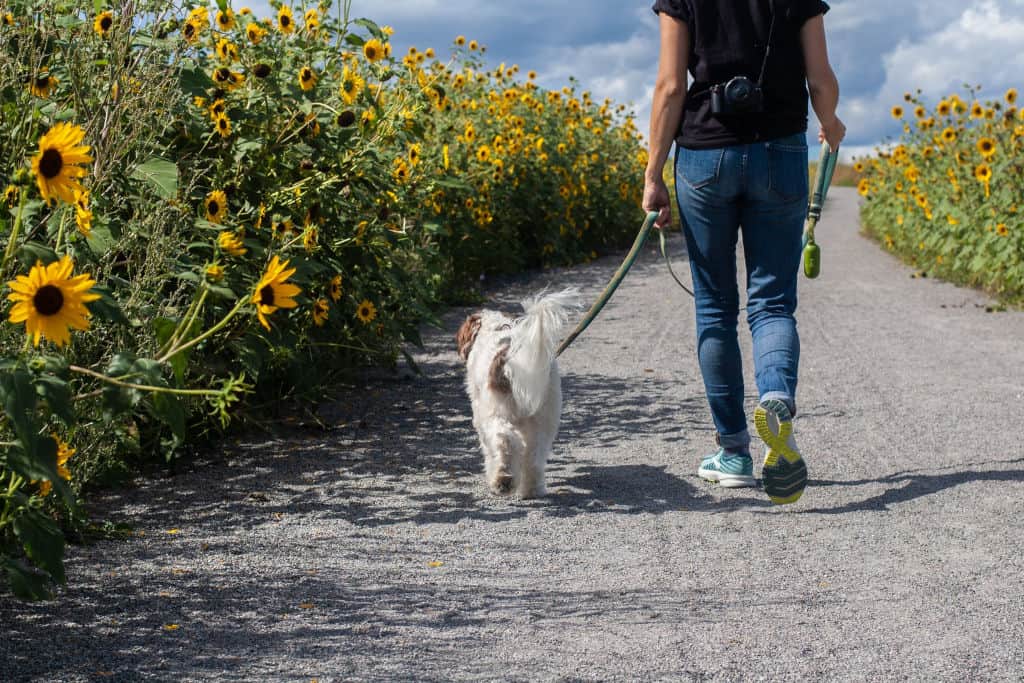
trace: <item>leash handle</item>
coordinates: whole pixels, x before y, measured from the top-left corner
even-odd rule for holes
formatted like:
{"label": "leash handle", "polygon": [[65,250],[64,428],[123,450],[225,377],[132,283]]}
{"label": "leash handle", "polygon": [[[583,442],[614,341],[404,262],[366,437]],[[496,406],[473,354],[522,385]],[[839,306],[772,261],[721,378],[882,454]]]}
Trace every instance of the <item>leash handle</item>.
{"label": "leash handle", "polygon": [[832,150],[827,142],[823,142],[821,148],[815,183],[814,191],[811,197],[808,213],[816,220],[819,218],[835,171],[838,156],[837,151]]}
{"label": "leash handle", "polygon": [[589,325],[593,321],[612,295],[638,256],[641,249],[647,238],[650,231],[659,215],[659,212],[648,212],[629,252],[624,260],[612,277],[608,285],[570,335],[565,338],[556,350],[556,356],[560,355]]}
{"label": "leash handle", "polygon": [[814,230],[820,218],[822,210],[832,179],[836,167],[838,156],[838,149],[832,150],[827,142],[823,142],[817,168],[814,189],[810,199],[807,214],[807,219],[802,241],[804,274],[809,278],[816,278],[820,273],[820,262],[821,258],[820,249],[814,239]]}

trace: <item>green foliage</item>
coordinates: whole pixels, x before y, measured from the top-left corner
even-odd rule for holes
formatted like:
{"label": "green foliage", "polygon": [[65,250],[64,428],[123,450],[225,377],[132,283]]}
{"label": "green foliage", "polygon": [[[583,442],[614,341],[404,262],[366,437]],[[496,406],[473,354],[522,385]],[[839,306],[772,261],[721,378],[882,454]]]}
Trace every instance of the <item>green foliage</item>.
{"label": "green foliage", "polygon": [[573,84],[547,93],[512,65],[486,72],[478,48],[456,39],[450,58],[438,59],[430,49],[392,58],[388,30],[326,2],[264,20],[229,8],[181,7],[149,0],[112,7],[97,1],[16,0],[0,10],[0,236],[5,242],[0,278],[13,298],[0,331],[0,562],[16,594],[39,599],[64,578],[62,523],[87,527],[76,501],[91,485],[125,477],[132,463],[158,456],[171,462],[183,446],[287,395],[313,395],[334,378],[365,364],[392,366],[409,344],[420,345],[419,329],[443,302],[474,297],[481,276],[529,267],[576,263],[629,242],[636,223],[644,158],[632,120],[621,106],[595,102]]}
{"label": "green foliage", "polygon": [[1017,91],[1011,88],[1001,101],[978,101],[976,90],[968,90],[968,101],[951,94],[929,111],[918,98],[907,94],[907,106],[894,106],[892,114],[898,118],[908,117],[903,138],[894,146],[856,164],[863,175],[858,186],[866,200],[862,212],[865,229],[888,249],[924,271],[960,283],[980,287],[1009,301],[1024,301],[1024,219],[1021,214],[1024,170],[1019,161],[1024,144],[1024,113],[1016,108]]}

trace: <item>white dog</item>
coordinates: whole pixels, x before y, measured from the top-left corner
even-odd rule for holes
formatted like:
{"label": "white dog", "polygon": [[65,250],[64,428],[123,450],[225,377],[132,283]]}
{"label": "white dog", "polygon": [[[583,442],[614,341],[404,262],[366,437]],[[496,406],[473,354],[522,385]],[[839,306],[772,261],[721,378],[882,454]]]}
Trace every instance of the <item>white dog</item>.
{"label": "white dog", "polygon": [[508,494],[514,491],[521,499],[545,495],[545,465],[558,429],[562,403],[560,376],[555,354],[556,347],[570,310],[579,307],[579,292],[573,288],[556,293],[536,296],[521,302],[526,314],[518,319],[494,310],[484,310],[469,316],[458,330],[457,339],[459,356],[467,363],[467,390],[472,404],[473,420],[485,458],[485,470],[488,487],[496,494]]}

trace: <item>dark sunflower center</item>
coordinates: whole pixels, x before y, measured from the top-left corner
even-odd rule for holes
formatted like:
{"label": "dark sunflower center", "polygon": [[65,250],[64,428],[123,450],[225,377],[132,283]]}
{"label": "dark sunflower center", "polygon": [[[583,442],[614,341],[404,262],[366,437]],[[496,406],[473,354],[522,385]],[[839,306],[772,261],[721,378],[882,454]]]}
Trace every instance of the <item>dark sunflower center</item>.
{"label": "dark sunflower center", "polygon": [[229,123],[228,119],[222,117],[218,119],[218,127],[223,130],[227,129]]}
{"label": "dark sunflower center", "polygon": [[338,116],[338,124],[343,127],[347,127],[352,125],[355,121],[356,118],[355,113],[349,110],[346,110],[341,112]]}
{"label": "dark sunflower center", "polygon": [[216,70],[214,75],[214,79],[218,82],[222,83],[231,80],[231,73],[229,69],[223,67]]}
{"label": "dark sunflower center", "polygon": [[260,289],[259,295],[260,297],[259,304],[267,306],[273,306],[275,298],[274,295],[274,290],[272,285],[267,285]]}
{"label": "dark sunflower center", "polygon": [[264,63],[258,63],[254,68],[253,72],[256,77],[260,78],[264,78],[268,76],[271,71],[271,67]]}
{"label": "dark sunflower center", "polygon": [[56,286],[51,284],[47,284],[38,289],[33,297],[33,306],[38,313],[45,316],[51,316],[59,313],[63,306],[64,301],[64,297],[60,289]]}
{"label": "dark sunflower center", "polygon": [[61,153],[57,149],[49,148],[43,152],[39,165],[40,173],[47,179],[52,179],[59,175],[63,167],[64,163]]}
{"label": "dark sunflower center", "polygon": [[186,23],[184,30],[184,34],[186,38],[190,38],[194,36],[196,31],[195,26],[190,23]]}
{"label": "dark sunflower center", "polygon": [[367,48],[366,51],[366,57],[369,59],[373,60],[376,56],[377,52],[374,48]]}
{"label": "dark sunflower center", "polygon": [[309,70],[303,70],[301,76],[303,81],[308,81],[312,79],[312,72]]}
{"label": "dark sunflower center", "polygon": [[287,27],[291,22],[291,18],[286,15],[283,15],[280,20],[282,26]]}
{"label": "dark sunflower center", "polygon": [[111,27],[113,22],[112,17],[108,16],[103,16],[100,21],[100,27],[102,31],[107,32]]}
{"label": "dark sunflower center", "polygon": [[209,214],[214,215],[218,215],[220,207],[218,203],[215,199],[208,202],[207,209]]}
{"label": "dark sunflower center", "polygon": [[49,86],[49,76],[40,76],[36,78],[35,84],[38,89],[47,89]]}

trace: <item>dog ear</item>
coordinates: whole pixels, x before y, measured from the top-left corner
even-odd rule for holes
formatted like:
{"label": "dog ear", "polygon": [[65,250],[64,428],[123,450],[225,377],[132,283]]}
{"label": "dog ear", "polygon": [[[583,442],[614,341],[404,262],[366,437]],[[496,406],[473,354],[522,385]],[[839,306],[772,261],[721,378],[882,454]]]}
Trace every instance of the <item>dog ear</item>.
{"label": "dog ear", "polygon": [[481,317],[478,313],[468,316],[459,329],[456,336],[456,340],[458,348],[458,353],[461,360],[466,361],[472,348],[481,325]]}

